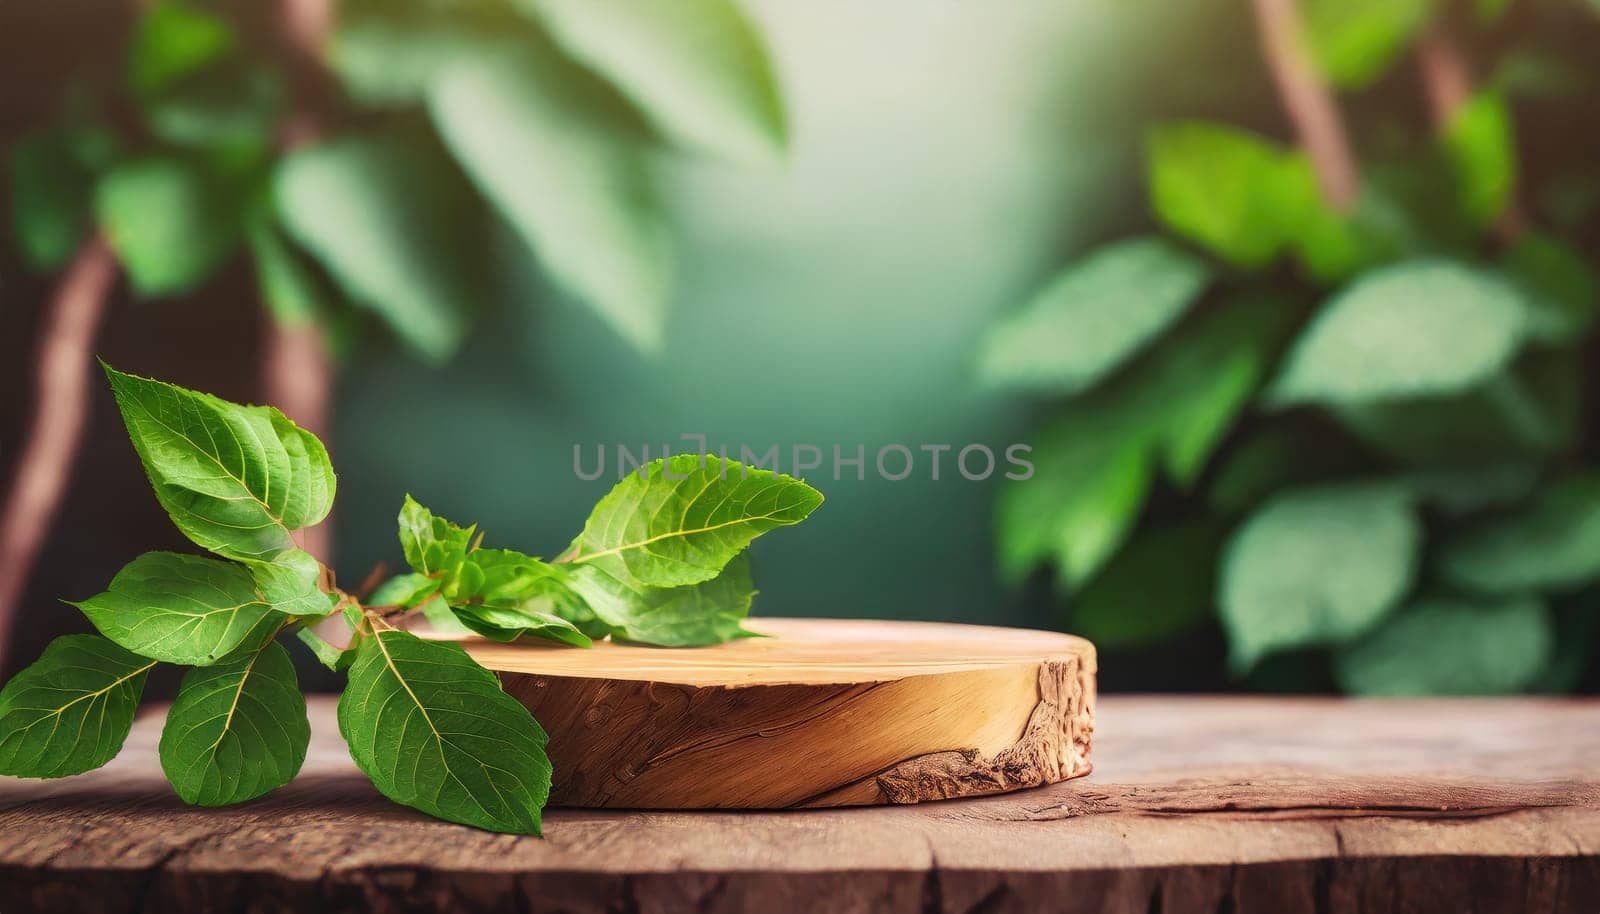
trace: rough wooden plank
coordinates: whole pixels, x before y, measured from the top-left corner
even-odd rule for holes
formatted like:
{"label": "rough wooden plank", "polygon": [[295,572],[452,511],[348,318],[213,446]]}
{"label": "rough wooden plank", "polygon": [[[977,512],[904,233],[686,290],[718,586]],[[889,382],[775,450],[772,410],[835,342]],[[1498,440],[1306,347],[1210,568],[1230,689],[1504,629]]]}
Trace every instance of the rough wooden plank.
{"label": "rough wooden plank", "polygon": [[1342,702],[1333,700],[1111,697],[1101,701],[1093,777],[1000,796],[908,806],[787,812],[712,813],[551,810],[545,840],[492,835],[428,819],[383,801],[349,765],[325,699],[312,702],[314,743],[305,774],[291,786],[247,806],[218,810],[185,809],[163,784],[154,756],[160,714],[143,717],[122,757],[98,773],[59,782],[0,781],[0,911],[349,910],[567,911],[1189,911],[1600,911],[1600,703],[1589,701]]}

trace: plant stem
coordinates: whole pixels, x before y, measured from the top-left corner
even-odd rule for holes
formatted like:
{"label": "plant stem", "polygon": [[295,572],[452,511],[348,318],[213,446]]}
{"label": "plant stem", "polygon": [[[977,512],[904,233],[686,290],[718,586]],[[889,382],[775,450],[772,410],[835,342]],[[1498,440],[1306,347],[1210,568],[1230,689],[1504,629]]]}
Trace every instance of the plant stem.
{"label": "plant stem", "polygon": [[1353,205],[1359,185],[1359,174],[1349,140],[1330,90],[1312,66],[1302,41],[1299,17],[1293,0],[1253,0],[1262,49],[1284,108],[1293,123],[1300,142],[1309,156],[1321,190],[1328,203],[1338,211],[1347,211]]}
{"label": "plant stem", "polygon": [[81,444],[87,411],[91,352],[105,306],[117,276],[116,260],[98,233],[84,242],[61,278],[47,314],[39,349],[34,413],[0,522],[0,664],[5,660],[18,607],[39,552],[54,522]]}

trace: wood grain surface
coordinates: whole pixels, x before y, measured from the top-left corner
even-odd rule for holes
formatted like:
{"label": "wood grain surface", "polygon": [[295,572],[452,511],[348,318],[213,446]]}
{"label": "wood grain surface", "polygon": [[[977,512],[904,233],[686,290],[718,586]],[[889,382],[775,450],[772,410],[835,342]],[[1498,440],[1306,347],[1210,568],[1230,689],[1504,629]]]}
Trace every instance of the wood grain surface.
{"label": "wood grain surface", "polygon": [[893,621],[758,619],[750,627],[771,637],[744,639],[707,648],[668,650],[604,641],[589,651],[527,643],[501,644],[476,638],[464,644],[478,662],[499,672],[507,692],[526,704],[550,735],[548,750],[555,768],[551,802],[572,806],[638,808],[781,808],[906,803],[991,794],[1052,783],[1089,772],[1096,653],[1087,640],[1059,633],[981,626]]}
{"label": "wood grain surface", "polygon": [[154,755],[162,716],[156,708],[141,718],[123,755],[102,771],[57,782],[0,780],[0,912],[214,911],[717,912],[1271,912],[1596,912],[1600,899],[1600,701],[1530,699],[1368,702],[1338,700],[1111,696],[1100,701],[1092,776],[1005,795],[903,806],[767,812],[548,811],[545,839],[499,836],[439,822],[382,800],[351,765],[337,734],[330,698],[312,701],[313,743],[305,771],[295,783],[252,804],[213,811],[183,807],[163,781]]}

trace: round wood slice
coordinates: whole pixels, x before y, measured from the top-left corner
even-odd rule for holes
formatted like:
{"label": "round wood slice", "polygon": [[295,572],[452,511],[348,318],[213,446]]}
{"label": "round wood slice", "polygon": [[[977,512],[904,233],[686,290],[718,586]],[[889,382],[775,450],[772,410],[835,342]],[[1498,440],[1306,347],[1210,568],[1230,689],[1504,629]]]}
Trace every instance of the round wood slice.
{"label": "round wood slice", "polygon": [[744,639],[709,648],[667,649],[601,642],[591,650],[470,640],[463,645],[480,664],[499,672],[507,692],[524,703],[548,732],[554,775],[551,802],[556,805],[639,808],[778,808],[900,803],[997,793],[1087,774],[1097,665],[1093,645],[1078,637],[1048,632],[948,624],[852,620],[753,619],[750,628],[773,637]]}

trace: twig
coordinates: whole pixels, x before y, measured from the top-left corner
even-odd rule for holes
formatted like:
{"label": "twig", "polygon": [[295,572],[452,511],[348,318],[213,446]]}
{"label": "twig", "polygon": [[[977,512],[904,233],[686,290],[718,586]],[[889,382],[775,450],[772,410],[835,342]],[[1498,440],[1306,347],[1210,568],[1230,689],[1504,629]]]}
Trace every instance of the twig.
{"label": "twig", "polygon": [[52,528],[80,447],[87,412],[91,352],[104,309],[118,272],[114,257],[98,233],[85,241],[62,276],[50,305],[39,349],[35,411],[0,523],[0,662],[6,658],[17,607],[43,543]]}
{"label": "twig", "polygon": [[1263,52],[1278,90],[1282,105],[1293,123],[1300,142],[1309,155],[1321,190],[1328,203],[1339,211],[1346,211],[1353,205],[1358,189],[1359,175],[1354,156],[1331,92],[1311,65],[1301,39],[1300,24],[1293,0],[1253,0]]}

